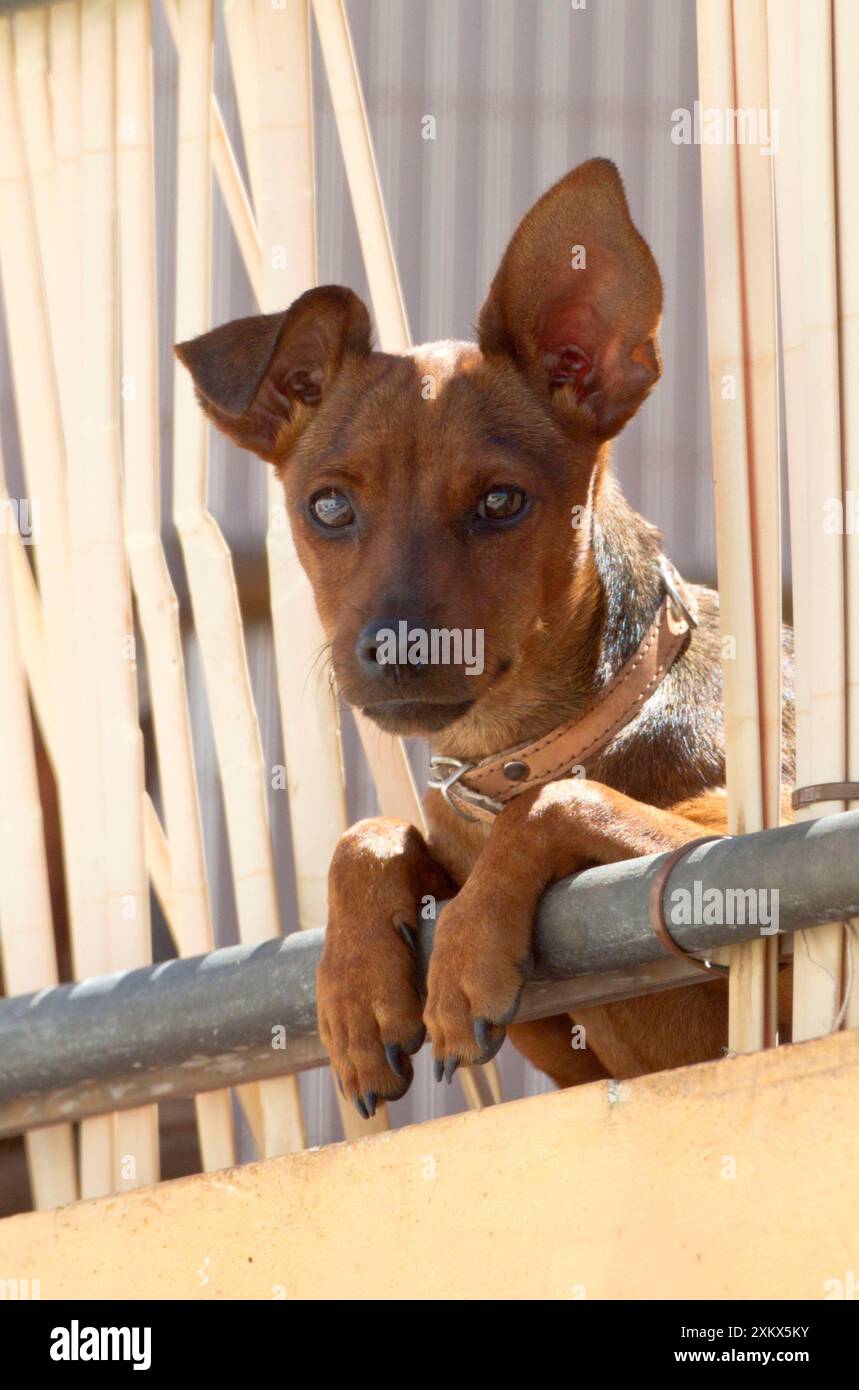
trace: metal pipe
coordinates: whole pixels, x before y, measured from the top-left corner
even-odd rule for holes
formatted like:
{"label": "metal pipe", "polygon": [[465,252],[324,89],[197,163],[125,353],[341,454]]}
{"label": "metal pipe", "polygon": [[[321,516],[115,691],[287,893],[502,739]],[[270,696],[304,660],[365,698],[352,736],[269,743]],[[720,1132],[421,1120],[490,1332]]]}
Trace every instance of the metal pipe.
{"label": "metal pipe", "polygon": [[[281,1074],[325,1064],[326,1057],[316,1033],[315,974],[322,946],[322,932],[310,930],[249,947],[239,946],[0,1001],[0,1135]],[[648,903],[651,884],[663,855],[587,870],[552,887],[541,901],[535,926],[535,976],[523,994],[519,1019],[535,1018],[707,979],[703,972],[664,952],[650,929]],[[699,952],[754,938],[762,928],[754,921],[708,925],[678,922],[674,910],[685,893],[692,908],[715,889],[723,905],[750,892],[768,894],[767,909],[776,907],[780,933],[859,915],[859,810],[698,847],[676,866],[664,888],[663,903],[673,935],[682,947]],[[420,949],[424,969],[431,950],[434,922],[421,926]],[[499,912],[503,913],[503,886],[499,885]]]}

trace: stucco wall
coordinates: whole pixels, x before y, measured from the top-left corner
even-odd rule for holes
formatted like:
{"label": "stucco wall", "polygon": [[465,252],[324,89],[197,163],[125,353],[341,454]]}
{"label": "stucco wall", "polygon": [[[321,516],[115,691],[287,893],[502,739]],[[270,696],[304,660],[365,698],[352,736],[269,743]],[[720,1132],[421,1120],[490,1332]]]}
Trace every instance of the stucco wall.
{"label": "stucco wall", "polygon": [[622,1083],[602,1083],[414,1126],[350,1145],[344,1144],[46,1213],[19,1216],[0,1223],[0,1278],[38,1280],[42,1298],[548,1298],[821,1298],[856,1295],[859,1249],[859,1031],[796,1046]]}

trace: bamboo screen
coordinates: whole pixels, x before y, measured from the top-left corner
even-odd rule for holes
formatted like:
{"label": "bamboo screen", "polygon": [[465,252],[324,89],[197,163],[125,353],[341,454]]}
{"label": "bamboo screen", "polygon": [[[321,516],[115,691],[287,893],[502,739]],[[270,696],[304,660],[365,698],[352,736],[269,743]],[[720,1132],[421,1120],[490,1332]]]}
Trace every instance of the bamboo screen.
{"label": "bamboo screen", "polygon": [[[3,528],[3,706],[15,759],[3,784],[2,919],[6,989],[16,994],[56,983],[57,972],[36,757],[27,701],[28,688],[57,788],[75,976],[93,976],[150,962],[150,881],[180,955],[214,948],[178,604],[162,541],[157,340],[160,303],[156,248],[150,5],[144,0],[86,0],[0,16],[0,119],[3,131],[0,257],[21,449],[28,496],[39,499],[39,534],[30,571],[19,528]],[[175,340],[191,337],[210,326],[213,171],[256,299],[263,310],[287,304],[316,279],[309,9],[303,1],[235,0],[224,12],[250,185],[246,188],[212,88],[214,10],[211,0],[168,1],[165,10],[179,62]],[[280,933],[264,764],[232,554],[208,505],[208,432],[185,373],[177,368],[174,388],[172,518],[179,536],[220,773],[240,941],[252,943]],[[300,927],[324,926],[326,872],[336,841],[348,824],[337,709],[328,679],[307,683],[323,634],[272,483],[267,549]],[[339,0],[318,0],[314,7],[381,343],[395,351],[409,345],[409,335],[345,13]],[[149,1107],[82,1123],[78,1174],[68,1128],[29,1135],[28,1156],[35,1202],[44,1206],[158,1180],[158,1115]],[[260,1155],[300,1149],[306,1140],[296,1077],[239,1088],[240,1101]],[[358,719],[381,810],[423,823],[403,745],[367,731]],[[235,1161],[232,1098],[227,1091],[198,1097],[196,1116],[203,1167],[217,1169]],[[146,791],[138,692],[138,640],[151,702],[162,816]],[[498,1099],[495,1069],[462,1078],[469,1105]],[[384,1108],[368,1123],[343,1103],[342,1128],[351,1137],[387,1126]]]}
{"label": "bamboo screen", "polygon": [[[786,809],[780,803],[782,508],[789,514],[796,658],[797,787],[857,780],[859,772],[859,578],[855,512],[859,463],[859,335],[857,320],[859,225],[855,156],[859,111],[856,94],[859,10],[848,0],[698,0],[701,147],[710,383],[719,580],[723,631],[730,829],[737,834],[778,824]],[[798,934],[794,944],[793,1038],[809,1038],[859,1023],[859,992],[853,989],[855,923],[826,925]],[[775,938],[763,938],[732,953],[730,1047],[741,1052],[775,1041],[778,950]],[[858,803],[819,801],[797,811],[799,819],[852,808]],[[780,496],[780,445],[787,447],[788,496]],[[780,440],[778,387],[781,362],[786,430]]]}
{"label": "bamboo screen", "polygon": [[[237,937],[254,942],[281,930],[269,774],[259,727],[271,721],[252,679],[256,638],[242,606],[241,562],[213,505],[212,442],[180,371],[166,419],[158,347],[208,326],[225,259],[217,228],[224,224],[256,305],[279,309],[317,279],[317,246],[343,232],[315,224],[319,199],[332,206],[334,157],[342,159],[361,262],[351,283],[368,290],[382,346],[403,348],[410,334],[346,12],[335,0],[181,0],[65,0],[0,16],[0,275],[25,496],[39,501],[38,544],[22,545],[25,516],[0,529],[0,694],[6,754],[0,786],[0,923],[6,992],[33,991],[57,979],[40,761],[28,705],[57,781],[74,972],[79,978],[146,962],[150,948],[150,886],[179,953],[210,950],[225,896],[204,851],[207,816],[221,817]],[[859,776],[859,580],[848,510],[857,487],[856,352],[856,190],[847,177],[857,123],[850,62],[857,49],[855,6],[820,0],[700,0],[697,19],[701,105],[779,111],[779,148],[773,158],[752,145],[700,144],[719,573],[731,657],[725,661],[732,829],[777,824],[783,525],[789,509],[798,664],[799,784]],[[583,9],[527,0],[432,0],[425,6],[351,0],[373,37],[375,131],[403,228],[409,199],[426,206],[420,261],[405,230],[396,243],[427,337],[466,331],[516,218],[553,178],[590,153],[615,157],[669,287],[665,328],[666,382],[620,444],[621,472],[634,499],[662,525],[687,577],[710,580],[709,475],[700,417],[698,153],[670,142],[671,109],[695,99],[694,11],[675,0],[644,7],[625,1]],[[265,544],[276,650],[275,687],[286,751],[298,925],[323,924],[327,861],[357,797],[344,778],[337,712],[327,681],[308,679],[323,639],[273,489]],[[158,1178],[158,1117],[148,1109],[84,1122],[77,1140],[62,1126],[26,1138],[34,1203],[44,1207]],[[196,1121],[203,1167],[222,1167],[239,1155],[246,1124],[261,1155],[301,1147],[307,1136],[297,1080],[280,1080],[198,1098]],[[847,928],[822,927],[796,942],[795,1035],[802,1037],[858,1022]],[[740,1051],[774,1042],[775,947],[767,940],[736,951],[732,973],[731,1046]],[[155,145],[165,93],[151,82],[154,31],[160,72],[177,65],[178,107],[170,141],[176,233],[168,254],[157,242]],[[420,810],[403,746],[357,726],[381,810],[419,820]],[[395,75],[412,64],[418,43],[426,109],[443,113],[456,158],[424,145],[419,173],[401,132],[423,116]],[[322,80],[331,120],[323,130],[324,163],[314,170],[313,95]],[[497,1076],[461,1078],[471,1106],[498,1098]],[[227,63],[238,123],[217,101],[218,62]],[[383,1111],[367,1124],[345,1109],[341,1125],[350,1136],[387,1125]],[[846,525],[834,536],[820,518],[839,499]],[[200,767],[199,724],[210,734],[215,768]],[[155,733],[146,765],[139,712],[145,705]],[[165,532],[180,537],[182,599]],[[323,69],[312,74],[311,26]],[[790,495],[780,488],[786,443]]]}

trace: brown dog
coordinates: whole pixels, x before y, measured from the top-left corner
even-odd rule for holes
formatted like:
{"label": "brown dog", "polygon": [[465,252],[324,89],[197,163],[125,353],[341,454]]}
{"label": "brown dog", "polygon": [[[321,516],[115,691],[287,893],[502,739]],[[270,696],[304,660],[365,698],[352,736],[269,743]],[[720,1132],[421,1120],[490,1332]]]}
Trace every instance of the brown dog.
{"label": "brown dog", "polygon": [[[440,770],[426,801],[430,842],[405,822],[364,820],[343,837],[331,865],[329,922],[318,982],[319,1028],[343,1086],[363,1114],[406,1091],[412,1072],[410,1058],[430,1029],[438,1076],[495,1054],[527,973],[535,905],[549,883],[583,867],[672,849],[726,824],[718,600],[712,590],[678,591],[653,528],[629,508],[608,469],[608,442],[631,417],[661,375],[657,339],[663,291],[654,259],[630,218],[619,174],[607,160],[591,160],[569,173],[536,204],[513,235],[480,316],[477,344],[445,342],[398,356],[372,351],[368,311],[350,290],[334,286],[310,290],[283,313],[234,322],[177,348],[209,417],[234,440],[274,464],[284,485],[297,550],[312,584],[341,692],[388,732],[431,735]],[[588,1049],[571,1048],[569,1017],[510,1028],[516,1045],[561,1086],[714,1058],[726,1044],[726,990],[718,983],[581,1011]],[[382,660],[382,636],[403,624],[410,637],[453,631],[479,633],[485,638],[482,672],[428,658],[426,645]],[[411,936],[423,896],[450,897],[438,927],[424,1001],[417,985]]]}

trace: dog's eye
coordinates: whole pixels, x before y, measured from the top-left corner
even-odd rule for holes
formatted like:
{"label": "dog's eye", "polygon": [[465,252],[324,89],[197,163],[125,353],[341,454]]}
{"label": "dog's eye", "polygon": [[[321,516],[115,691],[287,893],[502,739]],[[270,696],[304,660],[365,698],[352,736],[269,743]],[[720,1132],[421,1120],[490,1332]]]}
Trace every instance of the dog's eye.
{"label": "dog's eye", "polygon": [[329,529],[340,529],[350,526],[355,520],[355,513],[347,496],[332,487],[316,493],[310,500],[310,511],[317,522]]}
{"label": "dog's eye", "polygon": [[480,516],[490,521],[495,520],[503,521],[513,517],[520,513],[525,505],[526,497],[525,493],[516,487],[503,485],[493,488],[485,494],[478,505],[478,512]]}

